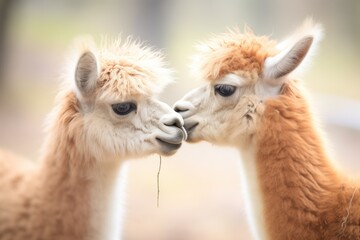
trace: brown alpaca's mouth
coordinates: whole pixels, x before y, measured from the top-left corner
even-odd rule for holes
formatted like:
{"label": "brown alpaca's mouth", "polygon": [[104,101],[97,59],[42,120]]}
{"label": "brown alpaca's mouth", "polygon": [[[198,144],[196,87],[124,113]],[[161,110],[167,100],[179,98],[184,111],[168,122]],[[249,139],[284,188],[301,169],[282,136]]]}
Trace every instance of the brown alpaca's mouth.
{"label": "brown alpaca's mouth", "polygon": [[199,122],[192,122],[190,123],[186,123],[184,124],[184,128],[185,128],[188,135],[189,137],[192,131],[193,133],[193,131],[199,124]]}

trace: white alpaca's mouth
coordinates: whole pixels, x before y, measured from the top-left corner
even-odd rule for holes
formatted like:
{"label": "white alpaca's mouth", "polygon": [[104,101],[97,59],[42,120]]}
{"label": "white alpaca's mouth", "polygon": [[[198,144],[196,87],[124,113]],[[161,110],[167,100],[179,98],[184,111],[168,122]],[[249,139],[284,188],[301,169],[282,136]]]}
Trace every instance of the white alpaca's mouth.
{"label": "white alpaca's mouth", "polygon": [[176,130],[176,132],[172,132],[174,133],[170,135],[168,134],[161,136],[157,136],[156,139],[159,144],[160,144],[161,150],[164,154],[169,155],[173,154],[174,153],[181,147],[183,139],[184,140],[186,140],[187,136],[187,134],[184,128],[183,127],[181,128],[175,128]]}
{"label": "white alpaca's mouth", "polygon": [[169,139],[165,139],[157,137],[156,139],[159,144],[160,144],[162,153],[166,155],[171,155],[173,154],[181,147],[182,143],[183,142],[177,143]]}

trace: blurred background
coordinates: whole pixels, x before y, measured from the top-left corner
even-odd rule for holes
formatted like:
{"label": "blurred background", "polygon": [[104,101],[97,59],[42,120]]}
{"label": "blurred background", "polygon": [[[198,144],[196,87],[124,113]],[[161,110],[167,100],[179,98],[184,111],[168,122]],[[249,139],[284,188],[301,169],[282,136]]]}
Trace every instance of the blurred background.
{"label": "blurred background", "polygon": [[[197,41],[206,39],[212,34],[226,31],[226,27],[238,27],[242,30],[246,23],[259,35],[268,35],[280,40],[295,29],[309,15],[324,25],[326,32],[325,37],[311,66],[303,77],[305,84],[312,94],[312,102],[318,111],[335,157],[344,170],[355,176],[360,176],[360,21],[360,1],[316,0],[293,1],[277,0],[272,1],[254,0],[198,0],[51,0],[0,0],[0,147],[9,149],[36,161],[44,135],[42,129],[43,120],[52,107],[69,46],[76,35],[91,34],[99,41],[102,34],[117,36],[120,32],[123,36],[132,35],[165,52],[170,65],[176,70],[177,82],[167,88],[160,98],[171,105],[191,89],[204,83],[193,80],[189,71],[189,58],[194,52],[194,46]],[[238,167],[239,157],[236,150],[218,147],[205,143],[193,145],[185,144],[174,157],[163,158],[160,179],[160,207],[156,208],[156,177],[160,158],[156,155],[127,163],[130,168],[126,200],[126,216],[124,228],[124,239],[185,240],[251,239],[244,211],[243,198]]]}

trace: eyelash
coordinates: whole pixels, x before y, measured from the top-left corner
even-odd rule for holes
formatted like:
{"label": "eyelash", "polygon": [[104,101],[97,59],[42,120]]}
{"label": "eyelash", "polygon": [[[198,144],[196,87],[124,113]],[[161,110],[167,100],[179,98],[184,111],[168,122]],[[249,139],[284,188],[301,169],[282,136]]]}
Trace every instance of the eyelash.
{"label": "eyelash", "polygon": [[120,103],[112,104],[111,106],[113,111],[118,115],[119,115],[123,116],[128,114],[132,112],[137,110],[137,105],[135,103],[131,102],[122,102],[124,103]]}
{"label": "eyelash", "polygon": [[234,94],[236,90],[236,87],[231,85],[223,84],[217,84],[219,85],[215,85],[214,89],[215,93],[217,93],[223,97],[228,97]]}

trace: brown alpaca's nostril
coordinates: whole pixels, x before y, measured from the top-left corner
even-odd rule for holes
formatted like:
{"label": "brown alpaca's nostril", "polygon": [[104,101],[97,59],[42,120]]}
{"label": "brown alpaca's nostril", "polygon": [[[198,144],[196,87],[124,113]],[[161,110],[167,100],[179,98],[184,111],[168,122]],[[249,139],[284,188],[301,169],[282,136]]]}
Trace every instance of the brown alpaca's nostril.
{"label": "brown alpaca's nostril", "polygon": [[174,111],[179,112],[177,113],[185,112],[189,110],[188,108],[184,108],[177,106],[175,106],[174,109]]}

